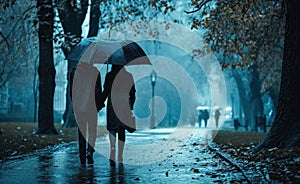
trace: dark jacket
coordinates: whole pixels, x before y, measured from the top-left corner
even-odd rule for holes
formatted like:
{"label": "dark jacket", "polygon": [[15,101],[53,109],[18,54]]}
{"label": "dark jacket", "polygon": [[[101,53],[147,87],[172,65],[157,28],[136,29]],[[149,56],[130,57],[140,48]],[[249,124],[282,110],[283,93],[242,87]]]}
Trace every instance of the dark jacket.
{"label": "dark jacket", "polygon": [[104,87],[103,94],[102,92],[100,103],[104,103],[106,99],[108,99],[107,106],[107,129],[116,131],[121,130],[122,132],[125,128],[124,122],[126,122],[128,117],[132,114],[131,111],[133,108],[136,97],[135,96],[135,92],[136,92],[133,78],[132,74],[123,69],[119,72],[112,71],[108,72],[105,78]]}
{"label": "dark jacket", "polygon": [[[80,78],[81,77],[86,79],[84,80],[80,80],[81,84],[77,84],[83,89],[79,89],[78,93],[85,93],[82,91],[86,90],[83,88],[93,88],[93,86],[88,86],[88,84],[85,80],[89,80],[93,82],[95,81],[95,101],[96,109],[99,113],[99,110],[103,108],[105,106],[104,103],[100,103],[100,96],[102,92],[101,78],[100,73],[97,68],[89,64],[85,63],[79,63],[77,67],[72,69],[70,73],[70,96],[73,103],[74,103],[73,94],[73,82],[76,70],[77,70],[77,74]],[[85,94],[83,95],[87,95],[89,94]]]}
{"label": "dark jacket", "polygon": [[209,119],[209,114],[208,110],[205,109],[203,112],[203,119],[205,120]]}

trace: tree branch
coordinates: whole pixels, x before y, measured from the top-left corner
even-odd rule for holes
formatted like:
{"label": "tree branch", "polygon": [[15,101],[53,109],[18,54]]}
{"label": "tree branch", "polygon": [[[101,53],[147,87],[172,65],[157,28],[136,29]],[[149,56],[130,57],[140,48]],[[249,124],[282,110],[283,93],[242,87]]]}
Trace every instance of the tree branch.
{"label": "tree branch", "polygon": [[0,34],[2,38],[3,38],[7,45],[8,49],[9,50],[10,50],[9,45],[9,44],[6,38],[0,30]]}
{"label": "tree branch", "polygon": [[8,35],[7,38],[9,38],[12,33],[13,33],[16,28],[18,24],[24,17],[23,16],[32,9],[36,8],[36,6],[32,6],[30,7],[22,13],[22,14],[16,22],[15,24]]}
{"label": "tree branch", "polygon": [[188,11],[185,10],[184,12],[187,14],[189,14],[197,12],[201,10],[201,8],[209,2],[213,0],[207,0],[200,3],[200,4],[196,6],[198,8],[196,10]]}

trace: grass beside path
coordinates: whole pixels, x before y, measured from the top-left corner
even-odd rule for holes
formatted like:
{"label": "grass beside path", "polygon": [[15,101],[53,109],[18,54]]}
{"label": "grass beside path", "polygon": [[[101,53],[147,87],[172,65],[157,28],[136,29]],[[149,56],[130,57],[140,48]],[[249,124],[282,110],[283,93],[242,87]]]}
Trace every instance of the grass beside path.
{"label": "grass beside path", "polygon": [[[77,140],[77,128],[62,128],[62,124],[55,124],[55,128],[59,133],[56,135],[32,134],[37,130],[38,124],[36,123],[26,123],[10,122],[8,123],[0,123],[1,132],[0,139],[1,144],[0,151],[0,160],[4,161],[9,158],[19,156],[19,155],[32,153],[37,150],[52,147],[59,144],[71,142]],[[106,129],[101,125],[98,129],[97,136],[105,135]]]}
{"label": "grass beside path", "polygon": [[256,145],[261,141],[263,140],[266,134],[264,133],[253,132],[243,131],[237,131],[231,130],[233,131],[225,130],[220,130],[216,132],[214,132],[216,135],[214,139],[214,142],[220,145],[225,145],[235,147],[252,147]]}

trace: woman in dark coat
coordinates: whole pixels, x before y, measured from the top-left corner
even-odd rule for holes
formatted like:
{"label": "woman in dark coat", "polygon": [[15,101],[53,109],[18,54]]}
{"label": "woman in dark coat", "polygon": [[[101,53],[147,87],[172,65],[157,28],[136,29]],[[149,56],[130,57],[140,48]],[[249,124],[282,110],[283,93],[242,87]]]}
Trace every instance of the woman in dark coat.
{"label": "woman in dark coat", "polygon": [[123,153],[125,141],[125,126],[132,115],[132,112],[135,100],[135,89],[133,77],[123,66],[119,65],[112,65],[112,71],[108,72],[105,78],[103,94],[101,96],[101,104],[108,98],[107,107],[107,130],[109,131],[110,149],[110,164],[115,165],[116,145],[116,137],[118,133],[118,162],[123,164]]}

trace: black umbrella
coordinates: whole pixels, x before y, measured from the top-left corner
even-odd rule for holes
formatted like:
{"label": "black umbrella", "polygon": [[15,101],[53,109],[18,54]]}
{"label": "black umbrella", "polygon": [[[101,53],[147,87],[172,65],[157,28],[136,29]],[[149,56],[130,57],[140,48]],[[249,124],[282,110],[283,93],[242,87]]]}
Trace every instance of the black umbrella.
{"label": "black umbrella", "polygon": [[144,51],[137,42],[126,40],[119,41],[113,40],[102,40],[95,37],[87,38],[84,39],[72,49],[67,59],[77,62],[75,63],[81,62],[85,62],[93,64],[108,64],[125,65],[152,64]]}

